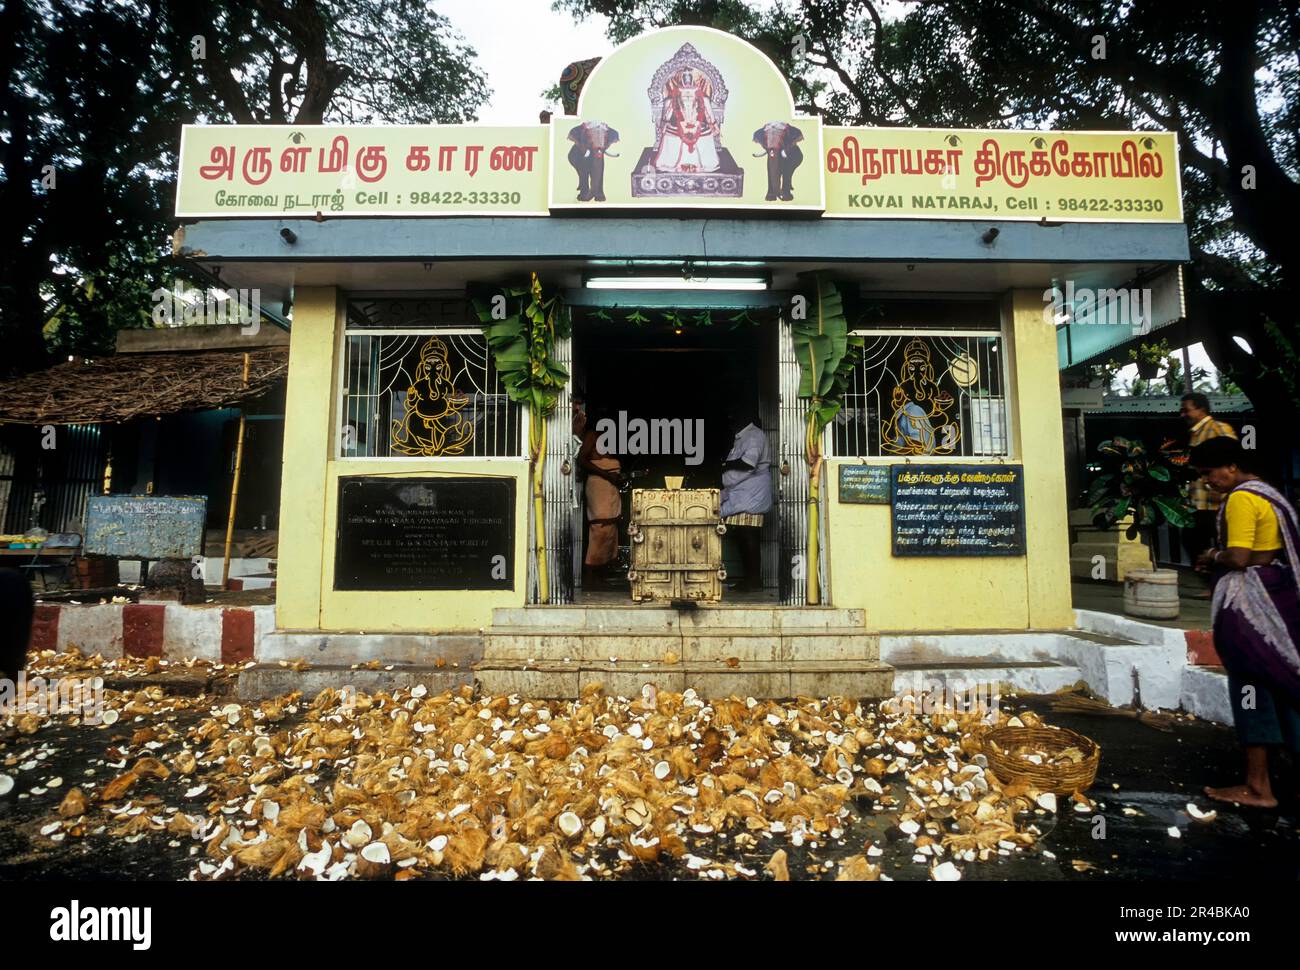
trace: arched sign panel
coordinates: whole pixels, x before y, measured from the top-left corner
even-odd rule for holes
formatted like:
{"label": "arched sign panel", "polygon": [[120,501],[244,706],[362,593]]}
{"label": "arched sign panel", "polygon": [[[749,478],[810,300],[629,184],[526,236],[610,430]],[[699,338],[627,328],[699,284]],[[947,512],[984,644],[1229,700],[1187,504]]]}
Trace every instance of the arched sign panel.
{"label": "arched sign panel", "polygon": [[698,207],[824,210],[821,119],[797,115],[786,80],[766,56],[740,38],[705,27],[666,28],[631,39],[599,62],[582,89],[577,115],[552,118],[550,208]]}

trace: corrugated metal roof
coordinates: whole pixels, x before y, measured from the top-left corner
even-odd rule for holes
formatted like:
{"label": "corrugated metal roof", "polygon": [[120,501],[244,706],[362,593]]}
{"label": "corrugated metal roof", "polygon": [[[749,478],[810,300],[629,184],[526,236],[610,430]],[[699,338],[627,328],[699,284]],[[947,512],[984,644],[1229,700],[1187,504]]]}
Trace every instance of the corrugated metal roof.
{"label": "corrugated metal roof", "polygon": [[[1182,395],[1132,396],[1109,394],[1104,397],[1101,407],[1084,407],[1080,409],[1086,414],[1158,414],[1168,416],[1178,416]],[[1253,411],[1253,406],[1244,394],[1207,394],[1213,414],[1239,414]]]}

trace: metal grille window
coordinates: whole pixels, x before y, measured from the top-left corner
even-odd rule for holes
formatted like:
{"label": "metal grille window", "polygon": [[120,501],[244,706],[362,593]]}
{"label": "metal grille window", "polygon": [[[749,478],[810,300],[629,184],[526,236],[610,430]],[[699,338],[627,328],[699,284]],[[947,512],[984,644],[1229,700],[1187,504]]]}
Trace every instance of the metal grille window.
{"label": "metal grille window", "polygon": [[978,331],[937,331],[911,332],[858,330],[865,342],[862,362],[854,372],[841,409],[832,425],[834,455],[845,457],[955,457],[1004,456],[1008,454],[1008,428],[1002,336]]}
{"label": "metal grille window", "polygon": [[[350,306],[343,358],[342,424],[338,453],[344,458],[428,457],[517,457],[522,455],[521,407],[510,401],[500,383],[492,356],[479,327],[433,325],[420,315],[384,313],[389,320],[400,319],[407,327],[386,330],[360,323],[354,307]],[[369,309],[378,305],[373,299],[363,305]],[[416,301],[393,301],[408,305]]]}
{"label": "metal grille window", "polygon": [[41,447],[44,434],[39,427],[4,426],[0,431],[5,440],[0,443],[0,533],[23,533],[33,527],[42,527],[51,532],[83,532],[87,499],[101,489],[109,442],[101,425],[62,425],[54,429],[53,448]]}

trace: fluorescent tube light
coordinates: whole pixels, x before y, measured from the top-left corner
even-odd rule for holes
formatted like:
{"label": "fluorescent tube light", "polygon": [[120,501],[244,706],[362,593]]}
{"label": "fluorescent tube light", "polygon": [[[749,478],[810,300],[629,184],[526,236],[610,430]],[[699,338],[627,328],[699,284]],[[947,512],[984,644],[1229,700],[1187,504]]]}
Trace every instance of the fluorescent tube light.
{"label": "fluorescent tube light", "polygon": [[607,276],[589,276],[584,282],[585,288],[624,290],[704,290],[719,291],[742,290],[766,290],[770,286],[766,276],[714,276],[687,279],[680,276],[637,276],[633,275]]}

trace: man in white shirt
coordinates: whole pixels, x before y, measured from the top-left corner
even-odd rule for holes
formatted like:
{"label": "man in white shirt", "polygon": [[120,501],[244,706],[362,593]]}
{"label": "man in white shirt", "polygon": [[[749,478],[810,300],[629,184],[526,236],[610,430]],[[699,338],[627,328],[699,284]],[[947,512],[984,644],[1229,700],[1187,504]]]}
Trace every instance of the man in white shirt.
{"label": "man in white shirt", "polygon": [[735,535],[740,546],[744,571],[743,579],[729,587],[734,590],[748,591],[762,589],[760,534],[765,515],[772,507],[771,456],[768,441],[757,416],[745,414],[732,419],[732,427],[735,432],[733,445],[723,465],[721,504],[722,520]]}

